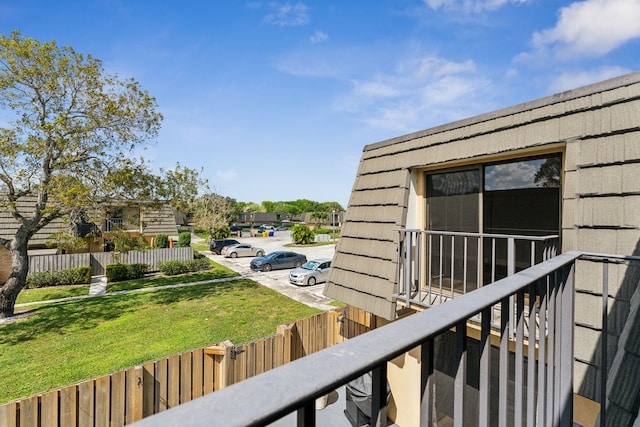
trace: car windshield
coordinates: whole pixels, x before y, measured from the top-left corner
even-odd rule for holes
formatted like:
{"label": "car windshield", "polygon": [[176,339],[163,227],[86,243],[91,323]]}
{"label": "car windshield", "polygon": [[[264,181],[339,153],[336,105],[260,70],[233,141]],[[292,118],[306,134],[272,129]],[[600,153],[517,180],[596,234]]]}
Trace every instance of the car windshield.
{"label": "car windshield", "polygon": [[319,264],[318,262],[313,261],[309,261],[307,262],[301,266],[302,268],[310,270],[315,270]]}

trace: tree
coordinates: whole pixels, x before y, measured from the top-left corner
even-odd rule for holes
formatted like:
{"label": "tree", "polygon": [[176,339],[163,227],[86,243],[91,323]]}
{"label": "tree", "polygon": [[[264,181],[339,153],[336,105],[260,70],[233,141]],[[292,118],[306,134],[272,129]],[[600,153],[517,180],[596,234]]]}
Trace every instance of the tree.
{"label": "tree", "polygon": [[293,241],[297,244],[301,244],[303,245],[312,243],[314,239],[314,234],[312,230],[305,224],[297,224],[291,228],[291,234]]}
{"label": "tree", "polygon": [[[29,268],[27,246],[33,235],[53,221],[61,218],[69,222],[82,215],[93,215],[117,194],[139,197],[152,196],[156,191],[135,190],[153,183],[148,174],[142,179],[133,172],[145,167],[130,154],[136,147],[157,135],[162,117],[156,110],[156,101],[132,79],[124,79],[106,73],[98,59],[75,52],[70,46],[60,48],[55,41],[42,43],[34,39],[23,37],[16,31],[8,37],[0,35],[0,109],[5,127],[0,127],[0,209],[5,209],[17,223],[17,230],[11,239],[0,238],[0,244],[10,251],[12,258],[11,272],[7,281],[0,286],[0,319],[13,315],[16,297],[25,284]],[[22,209],[19,200],[34,200],[28,209]]]}
{"label": "tree", "polygon": [[220,232],[224,233],[225,228],[227,237],[229,232],[228,225],[233,218],[234,210],[234,200],[215,193],[210,192],[199,197],[193,202],[191,210],[193,214],[193,222],[196,229],[208,230],[211,238],[215,238],[221,235]]}
{"label": "tree", "polygon": [[201,190],[208,192],[208,180],[200,176],[200,172],[196,170],[185,167],[183,167],[178,163],[174,169],[165,171],[161,168],[161,173],[164,173],[163,187],[161,191],[163,198],[170,201],[172,208],[187,215],[190,215],[192,206],[197,196]]}

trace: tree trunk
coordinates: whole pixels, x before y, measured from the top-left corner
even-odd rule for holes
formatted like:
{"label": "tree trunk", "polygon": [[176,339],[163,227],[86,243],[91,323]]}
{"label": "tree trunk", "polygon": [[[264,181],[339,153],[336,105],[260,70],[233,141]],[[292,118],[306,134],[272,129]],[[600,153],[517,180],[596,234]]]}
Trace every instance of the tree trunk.
{"label": "tree trunk", "polygon": [[12,270],[8,279],[4,284],[0,285],[0,319],[7,318],[13,316],[17,297],[19,293],[26,284],[26,280],[29,269],[29,263],[27,251],[27,241],[19,241],[15,239],[11,243],[10,251],[12,258]]}

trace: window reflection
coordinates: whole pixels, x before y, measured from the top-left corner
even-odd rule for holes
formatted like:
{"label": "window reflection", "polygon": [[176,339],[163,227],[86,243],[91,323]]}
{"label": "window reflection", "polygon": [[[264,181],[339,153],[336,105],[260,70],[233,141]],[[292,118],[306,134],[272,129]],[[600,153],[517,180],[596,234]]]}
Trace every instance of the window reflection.
{"label": "window reflection", "polygon": [[484,180],[484,190],[489,191],[530,188],[560,188],[560,182],[561,158],[558,154],[551,157],[527,160],[485,166]]}

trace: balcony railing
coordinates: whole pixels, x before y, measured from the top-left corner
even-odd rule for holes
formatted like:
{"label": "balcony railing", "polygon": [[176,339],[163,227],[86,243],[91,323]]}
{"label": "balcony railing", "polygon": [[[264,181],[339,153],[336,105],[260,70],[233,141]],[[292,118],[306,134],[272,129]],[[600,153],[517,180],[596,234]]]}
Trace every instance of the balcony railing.
{"label": "balcony railing", "polygon": [[558,235],[536,236],[451,232],[404,229],[399,232],[398,276],[395,297],[407,306],[414,304],[423,307],[430,307],[479,288],[553,257],[558,253]]}
{"label": "balcony railing", "polygon": [[125,223],[123,218],[105,218],[103,231],[106,232],[110,232],[119,230],[123,230],[125,227]]}
{"label": "balcony railing", "polygon": [[[423,426],[431,426],[445,417],[452,418],[454,426],[479,425],[572,426],[573,412],[574,263],[582,254],[564,253],[470,293],[391,323],[360,336],[141,421],[139,426],[176,425],[205,426],[264,426],[297,411],[298,426],[312,426],[316,424],[315,399],[340,387],[368,372],[372,372],[371,426],[387,425],[387,363],[414,348],[420,349],[419,404],[413,415]],[[499,329],[494,331],[490,323],[492,307],[499,306],[506,310],[512,298],[516,301],[516,317],[502,316]],[[525,304],[528,308],[530,331],[545,338],[536,345],[528,345],[524,332]],[[473,338],[468,334],[471,318],[481,318],[478,336]],[[452,396],[442,396],[440,384],[443,374],[451,384]],[[512,341],[508,332],[513,320],[515,333]],[[470,382],[478,393],[469,393]],[[477,372],[476,380],[471,379],[471,371]],[[535,314],[540,320],[536,323],[532,318]],[[450,367],[443,373],[442,365]]]}
{"label": "balcony railing", "polygon": [[[465,294],[551,258],[558,253],[558,235],[535,236],[477,233],[448,232],[411,229],[399,230],[398,273],[394,297],[398,303],[406,307],[428,308]],[[503,309],[498,305],[491,312],[491,325],[499,329]],[[514,317],[517,308],[512,297],[507,313],[512,314],[510,336],[514,336]],[[525,326],[525,334],[528,335],[528,322]]]}

